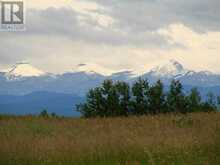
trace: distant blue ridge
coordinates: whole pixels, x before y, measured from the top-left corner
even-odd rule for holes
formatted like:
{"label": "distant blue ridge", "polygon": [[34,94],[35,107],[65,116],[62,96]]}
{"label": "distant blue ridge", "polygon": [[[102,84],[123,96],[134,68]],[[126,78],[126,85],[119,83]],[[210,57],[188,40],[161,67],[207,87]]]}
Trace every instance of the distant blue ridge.
{"label": "distant blue ridge", "polygon": [[4,95],[0,95],[0,114],[11,114],[15,115],[38,114],[43,110],[45,109],[46,110],[50,113],[56,113],[57,115],[66,116],[80,116],[80,113],[76,112],[75,104],[78,104],[84,101],[84,99],[80,97],[68,94],[59,93],[47,92],[34,92],[27,95],[22,96]]}

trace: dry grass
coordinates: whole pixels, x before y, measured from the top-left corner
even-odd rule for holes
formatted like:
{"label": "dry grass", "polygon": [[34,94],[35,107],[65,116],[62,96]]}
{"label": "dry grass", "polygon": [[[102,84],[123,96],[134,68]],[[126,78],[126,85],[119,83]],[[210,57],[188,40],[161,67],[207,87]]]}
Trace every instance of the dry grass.
{"label": "dry grass", "polygon": [[34,117],[0,117],[0,164],[83,164],[220,164],[220,113],[196,113],[187,115],[164,115],[152,117],[109,118],[105,119],[70,119],[66,118],[58,119],[46,119]]}

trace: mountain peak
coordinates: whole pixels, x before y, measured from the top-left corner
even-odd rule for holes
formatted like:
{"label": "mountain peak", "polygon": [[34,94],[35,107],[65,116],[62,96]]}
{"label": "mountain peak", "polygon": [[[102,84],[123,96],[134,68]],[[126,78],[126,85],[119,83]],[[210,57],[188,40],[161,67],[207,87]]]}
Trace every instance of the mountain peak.
{"label": "mountain peak", "polygon": [[154,67],[150,72],[152,74],[156,76],[163,77],[173,77],[183,75],[187,73],[188,71],[188,70],[184,68],[182,64],[181,64],[177,61],[172,59],[167,62],[163,63],[158,66]]}
{"label": "mountain peak", "polygon": [[19,62],[15,64],[15,65],[8,69],[7,70],[5,74],[8,79],[16,79],[18,77],[34,77],[41,76],[45,74],[44,72],[34,67],[28,63],[26,62]]}
{"label": "mountain peak", "polygon": [[176,67],[177,68],[183,69],[183,68],[182,64],[181,64],[177,61],[173,59],[169,60],[167,64],[170,64]]}
{"label": "mountain peak", "polygon": [[80,64],[79,64],[74,68],[74,72],[84,72],[88,74],[100,74],[104,76],[108,76],[112,74],[113,72],[114,74],[114,71],[110,69],[104,67],[94,63],[82,63]]}

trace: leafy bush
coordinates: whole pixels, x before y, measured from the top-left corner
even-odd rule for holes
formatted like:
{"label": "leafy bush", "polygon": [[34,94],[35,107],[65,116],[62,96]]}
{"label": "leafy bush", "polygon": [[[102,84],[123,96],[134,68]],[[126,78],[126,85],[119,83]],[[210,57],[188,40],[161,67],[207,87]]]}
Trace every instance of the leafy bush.
{"label": "leafy bush", "polygon": [[46,111],[48,110],[43,110],[39,115],[39,117],[47,118],[51,117],[52,118],[58,118],[58,115],[55,113],[54,112],[50,114]]}
{"label": "leafy bush", "polygon": [[49,117],[49,115],[47,111],[48,110],[43,110],[39,115],[40,117],[47,118]]}

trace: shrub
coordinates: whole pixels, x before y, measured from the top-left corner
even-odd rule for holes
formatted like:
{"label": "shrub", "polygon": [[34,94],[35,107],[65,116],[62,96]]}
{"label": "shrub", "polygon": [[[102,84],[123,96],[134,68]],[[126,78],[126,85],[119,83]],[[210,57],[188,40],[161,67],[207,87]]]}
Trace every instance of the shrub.
{"label": "shrub", "polygon": [[43,110],[39,115],[40,117],[47,118],[49,117],[49,115],[47,111],[48,110]]}

